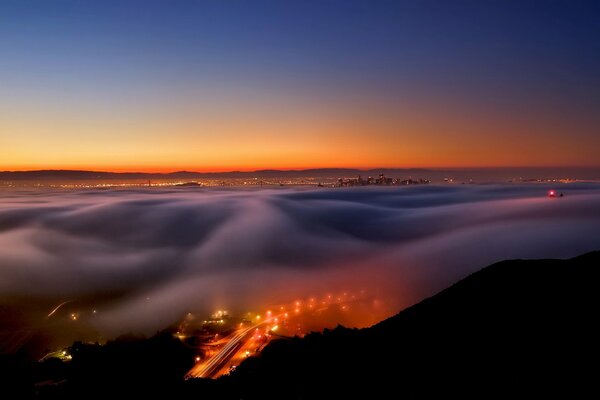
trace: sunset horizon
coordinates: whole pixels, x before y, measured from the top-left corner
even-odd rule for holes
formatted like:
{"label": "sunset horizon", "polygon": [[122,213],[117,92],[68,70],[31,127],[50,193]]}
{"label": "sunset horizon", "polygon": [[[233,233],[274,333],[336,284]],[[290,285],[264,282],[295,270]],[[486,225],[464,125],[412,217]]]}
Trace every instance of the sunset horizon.
{"label": "sunset horizon", "polygon": [[335,164],[331,166],[309,166],[279,167],[223,167],[219,168],[185,167],[174,168],[128,167],[121,167],[107,168],[88,166],[72,166],[68,167],[54,166],[37,166],[18,168],[0,168],[0,172],[25,172],[48,171],[77,171],[111,173],[118,173],[168,174],[180,172],[207,173],[205,174],[216,173],[243,172],[249,173],[264,171],[298,172],[316,170],[350,170],[365,171],[388,170],[426,170],[445,171],[462,170],[466,171],[471,170],[542,170],[546,169],[553,170],[600,170],[600,165],[463,165],[454,166],[440,165],[389,165],[357,166],[351,165],[345,166]]}
{"label": "sunset horizon", "polygon": [[[46,168],[161,171],[187,169],[208,171],[340,167],[365,168],[396,167],[600,166],[596,151],[600,147],[597,76],[600,61],[593,20],[583,7],[567,7],[559,3],[544,7],[514,3],[490,6],[467,4],[431,8],[388,3],[370,7],[358,0],[342,5],[335,1],[312,5],[265,5],[262,14],[248,4],[227,5],[211,2],[192,2],[165,10],[160,1],[147,6],[132,0],[124,3],[78,5],[67,2],[30,8],[14,2],[0,7],[0,33],[5,39],[1,71],[7,78],[0,99],[0,170]],[[17,16],[27,16],[25,25]]]}

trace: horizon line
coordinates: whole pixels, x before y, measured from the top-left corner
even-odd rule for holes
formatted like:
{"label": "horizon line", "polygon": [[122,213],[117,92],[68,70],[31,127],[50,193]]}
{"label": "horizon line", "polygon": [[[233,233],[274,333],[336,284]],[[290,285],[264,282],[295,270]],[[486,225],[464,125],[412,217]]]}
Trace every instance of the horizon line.
{"label": "horizon line", "polygon": [[122,174],[157,174],[166,175],[180,173],[214,174],[225,173],[255,173],[267,171],[288,172],[296,172],[320,170],[352,170],[363,171],[386,170],[427,170],[436,171],[453,170],[457,171],[462,170],[498,170],[531,169],[600,169],[600,165],[596,166],[584,165],[585,166],[569,165],[558,166],[548,165],[540,165],[538,166],[458,166],[404,167],[392,167],[388,166],[372,167],[321,167],[299,168],[271,168],[249,169],[222,169],[206,170],[184,169],[154,170],[147,170],[143,169],[137,170],[122,169],[112,170],[76,168],[47,168],[25,169],[12,169],[0,170],[0,173],[53,172],[82,172],[99,173]]}

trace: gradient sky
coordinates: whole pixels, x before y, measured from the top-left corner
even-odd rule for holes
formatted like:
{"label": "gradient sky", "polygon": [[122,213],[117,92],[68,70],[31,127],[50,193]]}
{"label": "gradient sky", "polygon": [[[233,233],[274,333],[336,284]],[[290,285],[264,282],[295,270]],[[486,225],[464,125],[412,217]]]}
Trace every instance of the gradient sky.
{"label": "gradient sky", "polygon": [[356,1],[352,0],[294,1],[225,0],[205,1],[54,1],[6,0],[0,2],[0,169],[75,168],[114,170],[211,170],[325,167],[429,167],[558,165],[600,166],[600,1],[484,1]]}

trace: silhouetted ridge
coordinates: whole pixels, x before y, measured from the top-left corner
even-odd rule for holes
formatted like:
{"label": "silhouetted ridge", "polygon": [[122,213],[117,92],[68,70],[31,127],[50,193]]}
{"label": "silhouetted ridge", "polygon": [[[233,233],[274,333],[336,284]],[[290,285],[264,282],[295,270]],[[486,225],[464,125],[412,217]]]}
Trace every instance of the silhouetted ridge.
{"label": "silhouetted ridge", "polygon": [[317,168],[296,170],[280,169],[266,169],[251,171],[229,171],[213,172],[179,171],[167,173],[141,172],[132,171],[126,172],[93,171],[81,170],[41,170],[19,171],[0,171],[0,181],[21,181],[25,180],[38,181],[64,180],[68,181],[89,180],[128,180],[211,179],[271,179],[316,178],[340,178],[377,176],[383,174],[389,177],[406,178],[425,178],[440,181],[446,178],[467,181],[471,179],[479,182],[500,181],[512,180],[516,177],[521,177],[525,180],[552,179],[568,177],[573,179],[596,180],[600,179],[600,168],[596,167],[500,167],[496,168],[460,168],[456,169],[420,168],[373,168],[369,169],[349,168]]}
{"label": "silhouetted ridge", "polygon": [[574,300],[584,300],[585,296],[596,296],[592,292],[598,288],[598,281],[594,279],[586,280],[590,276],[597,278],[600,265],[600,251],[596,251],[568,260],[547,259],[543,260],[511,260],[499,262],[472,274],[448,288],[433,296],[370,328],[374,331],[383,331],[393,329],[397,325],[421,316],[433,317],[434,308],[450,312],[460,307],[462,312],[479,309],[479,303],[484,302],[486,306],[499,312],[509,306],[530,307],[543,307],[539,299],[544,298],[544,303],[548,305],[556,303],[562,304],[565,296],[572,296]]}

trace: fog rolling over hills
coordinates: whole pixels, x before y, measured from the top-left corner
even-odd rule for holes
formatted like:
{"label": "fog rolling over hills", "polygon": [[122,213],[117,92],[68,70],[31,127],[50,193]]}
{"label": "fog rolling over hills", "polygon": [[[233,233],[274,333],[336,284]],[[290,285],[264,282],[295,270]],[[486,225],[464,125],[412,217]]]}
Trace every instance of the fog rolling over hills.
{"label": "fog rolling over hills", "polygon": [[[22,328],[44,326],[46,316],[55,306],[69,300],[64,310],[82,314],[75,324],[70,320],[63,334],[73,341],[71,334],[85,327],[108,339],[129,331],[151,334],[175,322],[189,311],[206,315],[223,308],[237,314],[322,293],[364,290],[378,297],[381,307],[369,318],[355,319],[353,326],[368,326],[440,290],[483,265],[507,258],[571,257],[600,247],[600,185],[589,183],[555,185],[545,184],[494,185],[424,185],[419,187],[256,190],[252,189],[62,190],[41,189],[0,191],[0,291],[4,304],[20,309]],[[563,198],[547,198],[550,188],[565,193]],[[97,340],[87,334],[84,339]]]}
{"label": "fog rolling over hills", "polygon": [[[485,389],[485,394],[531,393],[537,382],[562,384],[557,374],[565,374],[564,390],[575,378],[587,381],[586,371],[576,370],[579,354],[589,354],[581,347],[573,356],[569,342],[584,347],[595,300],[597,254],[569,262],[512,262],[484,270],[443,294],[366,331],[335,330],[301,340],[288,338],[265,347],[259,357],[239,366],[239,373],[218,382],[182,381],[196,359],[197,349],[178,339],[173,328],[186,314],[209,315],[220,308],[239,315],[315,295],[365,291],[373,301],[369,314],[356,312],[352,305],[344,315],[348,328],[371,326],[442,290],[486,265],[509,258],[568,258],[600,248],[600,184],[580,183],[456,185],[342,188],[202,188],[78,190],[43,188],[1,190],[0,216],[0,342],[6,381],[30,391],[35,383],[48,382],[42,392],[79,396],[90,390],[126,390],[133,394],[157,392],[203,394],[209,397],[262,398],[290,392],[290,397],[315,398],[318,384],[325,384],[331,398],[358,392],[383,390],[390,381],[405,398],[437,398],[445,392],[473,397]],[[84,341],[68,350],[72,360],[37,363],[48,351],[58,351],[78,340]],[[582,375],[572,376],[561,366],[567,365]],[[550,189],[564,196],[548,197]],[[335,319],[324,325],[335,328]]]}

